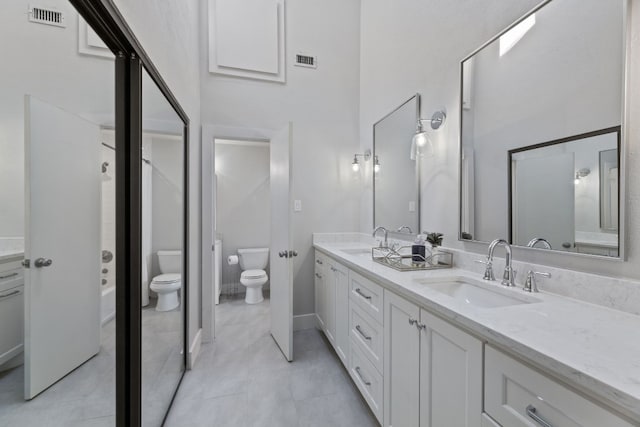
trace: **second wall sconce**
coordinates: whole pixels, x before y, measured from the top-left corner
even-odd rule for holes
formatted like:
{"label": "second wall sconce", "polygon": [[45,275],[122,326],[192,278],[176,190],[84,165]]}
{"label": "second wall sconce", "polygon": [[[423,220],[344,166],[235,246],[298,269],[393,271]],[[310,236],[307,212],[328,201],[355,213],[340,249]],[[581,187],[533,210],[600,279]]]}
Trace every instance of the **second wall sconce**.
{"label": "second wall sconce", "polygon": [[[352,163],[352,168],[354,172],[358,172],[360,168],[360,163],[357,157],[362,157],[365,162],[370,160],[372,156],[371,150],[367,149],[363,154],[355,154]],[[380,164],[377,154],[374,158],[374,172],[376,173],[380,171]]]}

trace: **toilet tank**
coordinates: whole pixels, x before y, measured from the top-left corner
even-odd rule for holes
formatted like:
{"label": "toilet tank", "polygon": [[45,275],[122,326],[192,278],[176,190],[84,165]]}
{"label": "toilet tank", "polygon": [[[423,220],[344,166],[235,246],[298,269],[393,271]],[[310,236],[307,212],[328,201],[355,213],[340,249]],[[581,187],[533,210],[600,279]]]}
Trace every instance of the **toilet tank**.
{"label": "toilet tank", "polygon": [[182,260],[181,251],[175,250],[169,250],[167,251],[158,251],[157,253],[160,271],[164,274],[169,273],[182,273]]}
{"label": "toilet tank", "polygon": [[236,250],[238,254],[240,267],[243,271],[246,270],[250,270],[254,269],[263,270],[267,267],[269,250],[268,248],[244,248]]}

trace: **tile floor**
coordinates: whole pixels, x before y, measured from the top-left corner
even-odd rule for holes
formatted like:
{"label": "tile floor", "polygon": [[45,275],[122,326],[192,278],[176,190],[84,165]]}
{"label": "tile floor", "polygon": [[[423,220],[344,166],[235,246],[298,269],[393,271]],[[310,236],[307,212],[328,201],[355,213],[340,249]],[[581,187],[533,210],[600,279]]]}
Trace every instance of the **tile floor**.
{"label": "tile floor", "polygon": [[[102,327],[102,340],[100,352],[31,401],[25,401],[23,397],[24,366],[0,373],[0,427],[63,427],[111,427],[115,426],[115,321],[111,321]],[[143,358],[143,396],[144,426],[160,426],[181,375],[182,360],[181,353],[181,314],[179,310],[168,312],[155,312],[155,299],[151,299],[152,304],[144,308],[142,314],[143,336],[142,342]]]}
{"label": "tile floor", "polygon": [[379,426],[376,420],[332,349],[320,331],[312,329],[294,333],[294,362],[288,363],[269,334],[270,317],[268,300],[256,305],[246,305],[241,296],[224,299],[217,308],[216,319],[217,338],[215,344],[203,345],[199,359],[194,369],[186,373],[165,425],[169,427],[228,426],[234,427],[255,426],[284,427],[292,426],[353,427]]}

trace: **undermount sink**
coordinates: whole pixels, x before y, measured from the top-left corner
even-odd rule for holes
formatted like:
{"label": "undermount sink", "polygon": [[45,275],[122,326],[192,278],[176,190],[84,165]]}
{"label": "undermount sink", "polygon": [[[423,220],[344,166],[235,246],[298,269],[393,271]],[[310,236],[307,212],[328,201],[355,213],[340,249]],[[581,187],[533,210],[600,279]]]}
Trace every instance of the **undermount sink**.
{"label": "undermount sink", "polygon": [[346,249],[342,249],[341,251],[349,255],[356,256],[371,257],[371,249],[369,248],[350,248]]}
{"label": "undermount sink", "polygon": [[[446,295],[456,300],[475,307],[484,308],[490,308],[501,307],[540,302],[538,299],[525,295],[514,296],[504,294],[511,291],[496,288],[495,291],[481,286],[461,278],[438,280],[437,282],[432,279],[425,280],[420,278],[417,282],[424,284],[433,290]],[[487,286],[502,286],[497,282],[494,284],[487,284]]]}

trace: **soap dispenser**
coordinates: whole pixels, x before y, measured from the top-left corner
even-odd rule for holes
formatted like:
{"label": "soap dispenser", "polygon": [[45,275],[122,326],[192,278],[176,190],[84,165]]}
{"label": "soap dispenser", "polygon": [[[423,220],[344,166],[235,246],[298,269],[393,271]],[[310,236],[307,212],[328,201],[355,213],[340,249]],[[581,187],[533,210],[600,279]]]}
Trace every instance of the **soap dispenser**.
{"label": "soap dispenser", "polygon": [[422,234],[418,234],[412,247],[412,262],[417,263],[424,263],[426,259],[426,255],[425,238]]}

